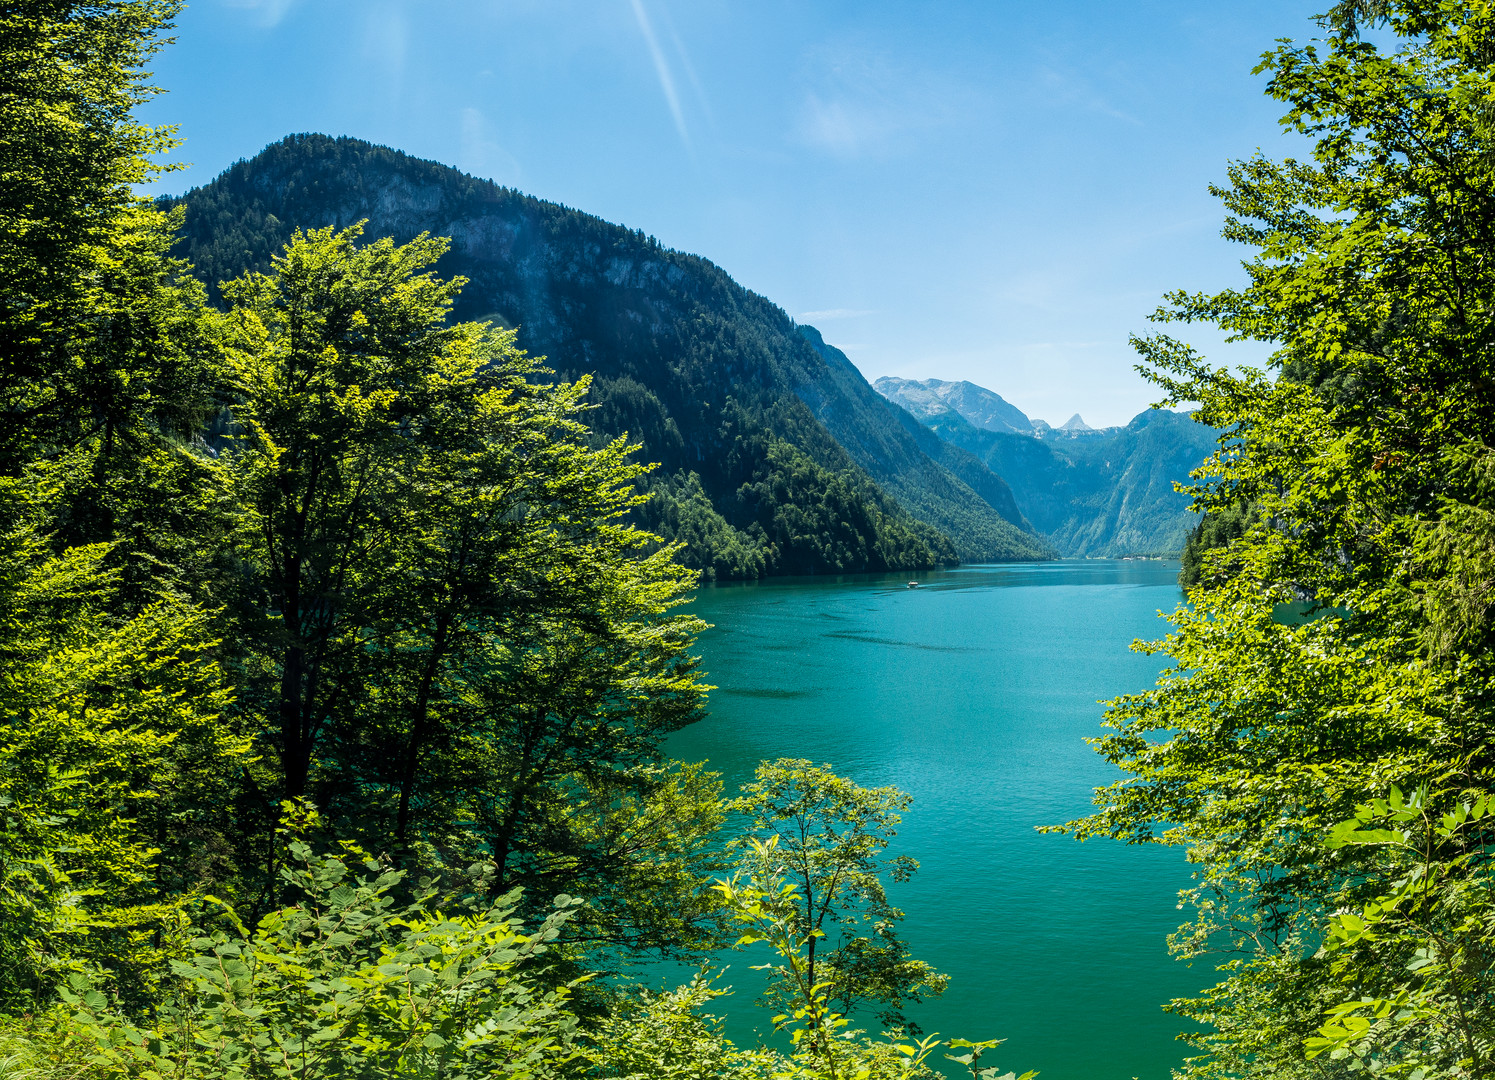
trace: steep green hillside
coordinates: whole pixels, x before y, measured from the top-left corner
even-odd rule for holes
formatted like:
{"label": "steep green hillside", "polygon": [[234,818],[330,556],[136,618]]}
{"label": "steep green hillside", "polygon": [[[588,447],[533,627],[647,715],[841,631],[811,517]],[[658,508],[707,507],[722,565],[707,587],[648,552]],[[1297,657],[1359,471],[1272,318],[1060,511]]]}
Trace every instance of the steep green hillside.
{"label": "steep green hillside", "polygon": [[[801,326],[799,332],[825,362],[825,371],[797,391],[848,453],[885,489],[922,520],[937,522],[953,537],[967,562],[1014,558],[1052,558],[1053,548],[1033,534],[1009,486],[974,455],[943,440],[869,385],[841,350],[827,344],[815,327]],[[987,506],[996,510],[999,517],[986,512]]]}
{"label": "steep green hillside", "polygon": [[[470,278],[455,316],[490,319],[519,328],[520,344],[568,379],[594,375],[592,426],[603,436],[628,432],[660,466],[651,482],[655,497],[641,513],[650,526],[687,543],[689,562],[721,577],[914,568],[957,560],[1045,557],[1049,547],[1025,528],[1015,503],[993,507],[968,483],[920,448],[920,436],[849,366],[826,360],[779,307],[742,287],[706,259],[662,248],[653,238],[358,139],[305,135],[289,137],[183,197],[187,217],[179,250],[210,284],[266,265],[295,227],[347,226],[367,218],[367,235],[406,239],[424,231],[453,238],[438,272]],[[1000,483],[978,462],[961,460],[961,472],[1002,502]]]}
{"label": "steep green hillside", "polygon": [[1178,554],[1198,521],[1188,510],[1188,499],[1172,488],[1215,449],[1217,433],[1184,414],[1154,409],[1140,414],[1124,427],[1078,435],[1044,427],[1044,438],[979,427],[962,413],[978,396],[969,393],[954,400],[935,391],[969,384],[879,379],[875,388],[895,401],[910,403],[923,414],[924,422],[939,439],[968,452],[1007,482],[1024,517],[1067,557]]}

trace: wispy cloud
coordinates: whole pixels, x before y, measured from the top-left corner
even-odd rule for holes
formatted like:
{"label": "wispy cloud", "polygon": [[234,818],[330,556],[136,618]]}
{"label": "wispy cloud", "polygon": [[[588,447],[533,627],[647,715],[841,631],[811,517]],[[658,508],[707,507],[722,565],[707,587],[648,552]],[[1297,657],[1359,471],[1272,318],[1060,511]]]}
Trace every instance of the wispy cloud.
{"label": "wispy cloud", "polygon": [[296,0],[223,0],[227,7],[246,11],[254,22],[262,28],[271,29],[280,23],[293,5]]}
{"label": "wispy cloud", "polygon": [[1050,66],[1039,70],[1037,74],[1038,85],[1049,102],[1054,105],[1074,107],[1113,118],[1134,126],[1143,126],[1142,121],[1133,115],[1115,106],[1105,95],[1098,91],[1089,79],[1077,73]]}
{"label": "wispy cloud", "polygon": [[660,6],[659,11],[661,20],[681,66],[692,89],[696,103],[709,124],[714,125],[714,119],[708,98],[683,41],[676,29],[667,6]]}
{"label": "wispy cloud", "polygon": [[962,109],[966,93],[946,75],[912,68],[878,52],[844,47],[838,51],[816,50],[806,57],[807,85],[793,133],[799,142],[840,157],[850,158],[895,151],[918,131],[951,122]]}
{"label": "wispy cloud", "polygon": [[363,54],[376,68],[381,76],[380,80],[392,98],[398,99],[403,83],[410,37],[410,28],[404,10],[394,2],[369,7],[364,27]]}
{"label": "wispy cloud", "polygon": [[631,0],[632,8],[651,55],[660,84],[678,132],[683,142],[689,145],[689,135],[674,79],[668,64],[641,0]]}
{"label": "wispy cloud", "polygon": [[803,141],[841,156],[854,156],[868,145],[879,142],[895,129],[884,112],[842,100],[827,100],[812,92],[805,100],[798,130]]}
{"label": "wispy cloud", "polygon": [[875,313],[871,310],[840,308],[806,312],[800,314],[795,317],[797,322],[825,321],[869,316]]}

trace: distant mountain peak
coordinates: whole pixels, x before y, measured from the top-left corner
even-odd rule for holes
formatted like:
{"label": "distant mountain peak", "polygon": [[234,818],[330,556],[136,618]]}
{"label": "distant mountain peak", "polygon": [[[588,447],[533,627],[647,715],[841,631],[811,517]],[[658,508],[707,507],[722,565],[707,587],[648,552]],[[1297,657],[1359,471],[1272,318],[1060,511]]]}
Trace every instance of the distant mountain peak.
{"label": "distant mountain peak", "polygon": [[[1216,448],[1219,433],[1197,422],[1188,414],[1157,409],[1141,413],[1124,427],[1091,428],[1078,413],[1057,428],[1035,417],[1028,435],[981,429],[929,394],[942,411],[924,421],[938,437],[969,453],[1007,484],[1019,512],[1029,524],[1050,538],[1064,557],[1114,557],[1177,553],[1198,521],[1189,511],[1189,498],[1173,487]],[[874,388],[901,404],[926,384],[880,378]]]}
{"label": "distant mountain peak", "polygon": [[969,381],[952,382],[936,379],[918,381],[892,377],[881,377],[874,384],[875,390],[923,420],[954,412],[976,427],[990,431],[1031,435],[1036,432],[1033,423],[1027,416],[996,393]]}

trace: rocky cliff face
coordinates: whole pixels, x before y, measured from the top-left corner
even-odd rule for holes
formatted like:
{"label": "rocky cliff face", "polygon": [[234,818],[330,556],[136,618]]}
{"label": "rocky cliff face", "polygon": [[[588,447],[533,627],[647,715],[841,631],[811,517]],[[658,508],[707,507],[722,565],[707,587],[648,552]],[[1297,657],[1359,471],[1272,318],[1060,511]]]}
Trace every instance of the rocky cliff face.
{"label": "rocky cliff face", "polygon": [[[295,227],[347,226],[366,219],[366,235],[407,239],[423,231],[452,238],[438,273],[468,277],[456,315],[519,327],[519,342],[566,378],[594,376],[593,426],[604,436],[627,432],[660,467],[652,480],[657,496],[644,513],[650,524],[685,542],[696,565],[723,576],[906,568],[956,559],[1042,558],[1050,549],[1025,528],[1013,505],[1008,517],[922,449],[892,408],[851,367],[826,358],[777,305],[742,288],[708,260],[664,248],[645,235],[359,140],[310,135],[287,138],[186,196],[182,251],[209,283],[266,266]],[[972,478],[1001,485],[978,463]]]}

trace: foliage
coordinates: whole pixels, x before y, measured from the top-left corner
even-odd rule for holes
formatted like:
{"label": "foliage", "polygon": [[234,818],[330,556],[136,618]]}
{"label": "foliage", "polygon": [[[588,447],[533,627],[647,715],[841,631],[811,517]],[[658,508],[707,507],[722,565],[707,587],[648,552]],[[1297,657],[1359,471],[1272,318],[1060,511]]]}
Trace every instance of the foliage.
{"label": "foliage", "polygon": [[[914,1042],[893,1031],[877,1041],[848,1028],[845,1018],[828,1011],[823,994],[812,995],[808,1005],[778,1020],[791,1031],[791,1053],[787,1055],[762,1046],[749,1050],[739,1048],[723,1035],[721,1020],[702,1011],[713,1000],[728,993],[703,974],[675,990],[655,995],[641,990],[632,1006],[619,1008],[586,1035],[588,1046],[584,1053],[596,1076],[610,1080],[697,1080],[708,1077],[724,1080],[934,1080],[938,1076],[924,1063],[938,1044],[933,1037]],[[792,949],[803,942],[774,933],[786,926],[763,918],[763,894],[749,884],[722,882],[718,887],[737,917],[766,932],[763,937],[750,928],[740,944],[769,941],[778,949]],[[793,967],[794,953],[781,952],[781,957]]]}
{"label": "foliage", "polygon": [[1323,948],[1341,984],[1377,988],[1375,992],[1330,1007],[1327,1021],[1306,1044],[1310,1059],[1325,1054],[1381,1075],[1476,1076],[1488,1072],[1492,1061],[1484,1006],[1490,996],[1492,929],[1495,925],[1495,891],[1488,864],[1490,795],[1482,794],[1462,803],[1434,794],[1425,786],[1407,795],[1394,785],[1389,796],[1357,807],[1357,816],[1331,829],[1330,847],[1376,848],[1387,868],[1389,891],[1355,911],[1340,911],[1328,921]]}
{"label": "foliage", "polygon": [[202,417],[205,370],[197,323],[202,291],[194,282],[177,280],[181,265],[163,258],[177,224],[133,194],[132,188],[156,171],[146,157],[171,145],[171,132],[136,123],[132,109],[156,92],[142,81],[140,69],[159,45],[158,35],[180,7],[170,0],[86,3],[69,0],[47,0],[7,9],[0,21],[0,259],[0,295],[7,297],[0,319],[0,472],[9,473],[38,452],[101,437],[103,448],[141,425],[180,431]]}
{"label": "foliage", "polygon": [[248,630],[275,691],[264,712],[276,738],[285,796],[305,796],[317,741],[342,713],[357,713],[350,662],[366,650],[375,594],[398,565],[394,537],[402,531],[407,485],[422,438],[441,438],[439,406],[476,384],[482,330],[441,326],[457,283],[443,284],[417,272],[437,256],[443,244],[423,238],[400,249],[387,240],[356,250],[357,230],[296,235],[272,276],[246,277],[226,288],[234,307],[230,359],[243,402],[233,409],[234,432],[225,458],[244,512],[239,543],[250,578],[250,603],[265,612]]}
{"label": "foliage", "polygon": [[203,289],[166,256],[177,224],[131,190],[157,171],[147,156],[172,145],[171,131],[139,125],[132,110],[155,93],[141,72],[180,5],[158,0],[83,3],[49,0],[0,12],[0,536],[0,965],[0,1008],[23,1009],[46,1001],[61,974],[91,965],[127,1000],[149,999],[164,962],[152,941],[198,887],[234,873],[230,819],[215,788],[242,768],[248,747],[222,717],[227,700],[211,616],[203,607],[217,561],[219,473],[190,441],[219,391],[215,318],[205,309]]}
{"label": "foliage", "polygon": [[700,567],[704,580],[754,579],[763,576],[769,562],[763,536],[733,527],[716,509],[702,486],[699,474],[693,471],[657,479],[648,486],[650,497],[638,510],[640,521],[650,530],[669,537],[681,545],[682,561],[691,566]]}
{"label": "foliage", "polygon": [[[822,798],[802,801],[801,810],[818,804],[822,827],[850,827],[845,837],[830,846],[800,840],[800,860],[780,849],[781,833],[733,843],[742,855],[737,873],[714,884],[728,918],[738,927],[737,948],[768,943],[778,960],[758,966],[774,973],[774,989],[765,1003],[779,1012],[773,1019],[775,1030],[789,1034],[789,1055],[764,1047],[743,1051],[724,1036],[720,1020],[702,1011],[725,993],[706,969],[688,984],[659,995],[640,991],[585,1034],[585,1055],[597,1076],[617,1080],[718,1077],[733,1080],[931,1080],[938,1075],[926,1063],[939,1044],[936,1035],[916,1040],[898,1026],[884,1032],[881,1039],[865,1037],[833,1003],[837,997],[850,998],[846,970],[837,971],[815,948],[826,932],[806,919],[818,907],[846,922],[851,912],[847,894],[825,876],[839,850],[847,879],[858,879],[889,835],[887,806],[901,801],[891,789],[866,791],[807,762],[782,762],[761,766],[756,790],[733,806],[738,812],[791,790],[817,788]],[[808,902],[787,874],[799,877],[811,862],[815,900]],[[951,1048],[977,1048],[959,1061],[978,1062],[982,1051],[998,1044],[954,1040]],[[1031,1080],[1037,1073],[997,1077],[995,1069],[974,1069],[979,1080]],[[944,980],[912,961],[931,982]],[[863,879],[860,889],[874,888]]]}
{"label": "foliage", "polygon": [[307,844],[293,840],[283,880],[301,902],[266,915],[251,933],[226,911],[231,928],[194,939],[185,958],[172,962],[176,986],[149,1021],[136,1022],[80,977],[61,992],[69,1012],[58,1053],[81,1055],[93,1077],[262,1078],[442,1077],[457,1080],[501,1074],[524,1078],[556,1077],[569,1059],[575,1018],[566,1011],[567,988],[540,990],[518,969],[544,953],[579,900],[558,896],[556,910],[534,934],[524,934],[511,920],[515,897],[443,905],[434,887],[424,884],[408,904],[397,905],[391,893],[403,876],[347,845],[340,856],[315,856]]}
{"label": "foliage", "polygon": [[[731,533],[698,512],[686,512],[683,533],[664,532],[668,540],[686,540],[691,566],[716,572],[790,574],[913,568],[958,558],[1041,558],[1047,549],[928,455],[861,375],[822,356],[781,309],[741,287],[704,259],[664,249],[652,238],[360,140],[303,134],[276,143],[179,201],[186,213],[181,248],[209,283],[265,268],[296,227],[350,226],[368,216],[372,231],[406,240],[428,229],[450,230],[459,238],[440,263],[443,273],[471,278],[455,313],[518,328],[520,344],[547,359],[564,380],[595,376],[593,428],[608,439],[626,433],[665,476],[681,481],[694,472],[706,499]],[[788,516],[853,499],[863,504],[847,522],[857,533],[843,545],[789,523],[776,537],[774,506],[737,498],[742,486],[766,484],[772,492],[797,498]],[[665,530],[676,515],[667,508],[644,521]],[[766,532],[749,543],[741,538],[756,521]],[[786,463],[795,454],[809,458],[815,471]]]}
{"label": "foliage", "polygon": [[[1185,589],[1200,583],[1205,551],[1227,547],[1231,542],[1243,538],[1255,515],[1249,505],[1218,507],[1211,513],[1204,516],[1189,537],[1180,556],[1179,582]],[[1217,563],[1216,573],[1223,568]]]}
{"label": "foliage", "polygon": [[423,273],[445,242],[355,244],[356,231],[301,236],[269,274],[224,286],[234,310],[225,318],[203,307],[203,289],[164,254],[178,222],[131,194],[170,134],[136,126],[130,109],[152,93],[139,69],[176,8],[146,1],[31,5],[3,16],[8,125],[0,143],[6,228],[4,460],[5,840],[5,1006],[43,1005],[59,973],[88,967],[128,1009],[155,998],[175,914],[207,888],[261,912],[285,900],[272,838],[286,801],[312,789],[326,805],[325,829],[378,839],[401,864],[456,874],[462,858],[503,837],[508,851],[488,889],[563,880],[593,887],[599,906],[582,941],[599,947],[698,948],[715,940],[700,879],[714,866],[704,850],[719,817],[713,778],[699,769],[667,766],[658,746],[664,734],[698,717],[702,692],[686,650],[699,622],[669,612],[695,578],[625,517],[639,501],[630,486],[643,472],[620,439],[592,447],[580,417],[587,383],[550,387],[505,331],[447,321],[459,284]]}
{"label": "foliage", "polygon": [[102,544],[50,556],[32,528],[34,511],[19,483],[0,480],[0,715],[6,720],[0,728],[0,1011],[19,1010],[46,999],[57,978],[84,963],[106,970],[127,998],[148,994],[161,964],[149,939],[174,919],[194,888],[233,868],[227,849],[228,822],[215,802],[216,777],[233,773],[247,758],[247,744],[222,719],[227,697],[204,617],[191,608],[163,601],[124,621],[106,616],[113,589]]}
{"label": "foliage", "polygon": [[999,1076],[995,1067],[981,1067],[980,1060],[987,1050],[994,1049],[1007,1040],[998,1039],[975,1042],[963,1039],[950,1040],[949,1046],[954,1049],[968,1049],[969,1053],[960,1055],[944,1055],[949,1059],[968,1067],[974,1080],[1030,1080],[1038,1075],[1036,1071],[1030,1070],[1019,1076],[1011,1072]]}
{"label": "foliage", "polygon": [[[731,812],[744,818],[750,832],[728,846],[739,854],[742,872],[759,881],[785,879],[793,884],[796,907],[788,907],[788,891],[777,902],[785,904],[786,933],[804,946],[803,973],[796,967],[778,968],[767,997],[774,1006],[787,1010],[790,1002],[812,1000],[812,986],[845,1015],[864,1005],[872,1007],[884,1025],[918,1029],[903,1016],[904,1005],[942,994],[949,979],[911,956],[896,927],[905,915],[887,901],[883,875],[895,883],[906,882],[918,866],[910,856],[882,857],[911,798],[894,787],[867,789],[805,760],[781,759],[758,766],[756,778],[729,807]],[[799,943],[790,951],[799,956]]]}
{"label": "foliage", "polygon": [[223,287],[231,309],[230,357],[240,392],[222,456],[242,506],[237,549],[245,572],[241,706],[256,717],[279,768],[259,781],[270,799],[314,794],[339,836],[360,835],[428,865],[463,865],[484,853],[498,864],[496,888],[591,888],[616,940],[663,948],[676,939],[695,943],[697,863],[714,823],[712,796],[699,775],[668,774],[658,747],[663,735],[698,718],[702,692],[685,651],[700,621],[668,612],[694,580],[653,537],[622,520],[639,500],[630,485],[643,472],[620,439],[589,449],[578,417],[587,383],[556,387],[532,380],[544,370],[513,346],[513,333],[444,321],[458,286],[422,272],[446,246],[423,237],[399,247],[387,239],[359,248],[356,229],[297,234],[269,275],[250,275]]}
{"label": "foliage", "polygon": [[39,1080],[45,1074],[37,1066],[37,1057],[31,1045],[24,1040],[12,1038],[0,1038],[0,1080]]}
{"label": "foliage", "polygon": [[[768,572],[810,574],[887,571],[895,568],[924,569],[958,561],[949,540],[923,523],[907,519],[899,507],[852,469],[829,470],[767,429],[755,434],[749,428],[736,438],[727,456],[727,467],[735,473],[757,460],[752,472],[744,474],[727,509],[732,521],[722,516],[704,492],[698,472],[666,479],[651,488],[651,501],[640,509],[639,520],[680,543],[688,565],[701,565],[706,577],[721,579],[756,577]],[[746,424],[746,415],[734,409],[737,418]]]}
{"label": "foliage", "polygon": [[131,190],[158,171],[147,157],[174,144],[170,130],[139,125],[131,111],[154,94],[141,72],[180,5],[166,0],[86,3],[51,0],[8,8],[0,19],[0,297],[0,476],[30,475],[28,498],[46,498],[48,523],[40,530],[55,550],[109,541],[101,560],[114,576],[118,604],[138,613],[170,592],[201,601],[220,546],[204,539],[214,528],[215,471],[185,444],[211,409],[220,383],[214,321],[205,307],[203,288],[166,255],[180,220],[158,211]]}
{"label": "foliage", "polygon": [[[832,1080],[879,1080],[884,1077],[924,1077],[932,1075],[922,1064],[938,1044],[934,1035],[917,1042],[903,1041],[901,1028],[886,1033],[883,1041],[861,1038],[845,1015],[832,1010],[832,995],[837,988],[828,980],[818,982],[813,947],[824,931],[807,925],[801,909],[810,904],[796,893],[797,886],[770,869],[767,875],[742,872],[715,885],[731,916],[743,931],[736,944],[740,947],[767,942],[781,960],[778,965],[765,965],[776,974],[779,991],[772,1004],[785,1010],[773,1019],[777,1029],[790,1031],[793,1053],[788,1076]],[[772,867],[777,843],[752,840],[755,865]],[[824,974],[828,965],[823,960],[819,974]]]}
{"label": "foliage", "polygon": [[1188,1076],[1486,1076],[1495,1015],[1491,1008],[1486,816],[1495,721],[1489,621],[1492,569],[1490,450],[1495,437],[1489,212],[1495,198],[1488,110],[1495,14],[1488,4],[1342,3],[1321,19],[1322,41],[1280,44],[1261,63],[1292,127],[1314,141],[1311,161],[1251,159],[1231,166],[1226,236],[1254,247],[1247,287],[1213,295],[1173,294],[1160,322],[1203,321],[1276,346],[1269,371],[1213,369],[1183,343],[1160,333],[1137,344],[1170,403],[1200,402],[1198,417],[1228,436],[1196,475],[1195,500],[1227,542],[1200,553],[1198,578],[1166,639],[1145,647],[1174,660],[1154,691],[1113,701],[1100,751],[1130,775],[1097,793],[1098,812],[1070,830],[1187,846],[1199,883],[1183,895],[1195,916],[1173,941],[1181,956],[1216,958],[1222,981],[1172,1008],[1198,1023]]}
{"label": "foliage", "polygon": [[[935,556],[919,529],[901,521],[898,512],[848,470],[833,473],[787,442],[765,435],[759,438],[748,435],[750,443],[766,444],[761,466],[737,488],[736,501],[751,533],[762,537],[772,567],[814,573],[893,570],[898,568],[927,569],[937,564]],[[930,537],[942,548],[942,537]],[[948,561],[955,561],[947,547]]]}
{"label": "foliage", "polygon": [[596,1076],[612,1080],[696,1080],[707,1076],[724,1080],[766,1080],[784,1066],[778,1054],[762,1050],[740,1050],[723,1034],[723,1021],[702,1011],[712,1000],[727,993],[703,975],[671,991],[655,994],[640,988],[633,999],[620,1004],[586,1034],[587,1047],[584,1053]]}
{"label": "foliage", "polygon": [[133,194],[133,187],[159,171],[147,157],[174,144],[170,130],[139,125],[131,111],[154,94],[142,71],[180,5],[169,0],[46,1],[9,7],[0,17],[0,251],[0,473],[15,478],[28,468],[51,502],[47,534],[55,549],[111,541],[103,562],[116,576],[119,603],[138,612],[170,592],[201,601],[221,545],[212,543],[214,473],[186,443],[211,411],[220,383],[214,321],[205,307],[203,289],[168,252],[180,221]]}

